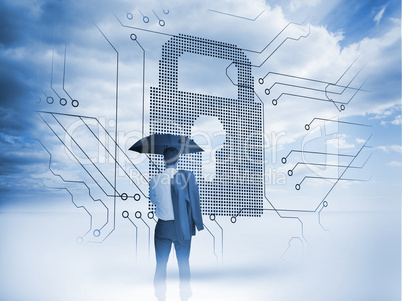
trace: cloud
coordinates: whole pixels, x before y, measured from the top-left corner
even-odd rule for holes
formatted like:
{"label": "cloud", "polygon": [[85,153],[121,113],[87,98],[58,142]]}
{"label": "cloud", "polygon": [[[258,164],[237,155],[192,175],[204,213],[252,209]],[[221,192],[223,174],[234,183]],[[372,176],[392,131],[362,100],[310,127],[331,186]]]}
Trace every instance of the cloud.
{"label": "cloud", "polygon": [[387,163],[387,166],[398,167],[402,167],[402,162],[400,161],[391,161]]}
{"label": "cloud", "polygon": [[381,10],[377,13],[373,19],[373,21],[375,21],[377,25],[378,25],[383,17],[385,11],[388,5],[388,4],[384,6],[383,6]]}
{"label": "cloud", "polygon": [[401,111],[401,105],[399,104],[395,104],[395,105],[387,107],[383,107],[383,108],[382,112],[375,113],[373,117],[369,117],[371,118],[369,119],[380,120],[380,124],[385,127],[389,125],[389,124],[396,125],[401,125],[401,120],[402,118],[400,113]]}
{"label": "cloud", "polygon": [[402,154],[402,146],[400,145],[388,145],[386,146],[378,146],[377,148],[387,153],[392,152],[397,152]]}
{"label": "cloud", "polygon": [[381,112],[378,112],[372,117],[369,119],[383,119],[388,118],[394,114],[396,112],[401,110],[401,105],[399,104],[398,106],[398,104],[391,107],[383,107]]}
{"label": "cloud", "polygon": [[387,120],[389,121],[383,120],[381,121],[380,124],[385,127],[389,125],[389,124],[396,125],[401,125],[401,121],[402,119],[401,115],[396,116],[393,120]]}
{"label": "cloud", "polygon": [[345,138],[346,137],[338,137],[338,138],[333,140],[329,140],[327,143],[332,146],[334,147],[338,147],[340,149],[352,149],[356,147],[355,145],[348,142],[347,141]]}
{"label": "cloud", "polygon": [[[30,176],[30,174],[46,168],[44,164],[47,161],[43,154],[39,151],[35,142],[26,137],[16,137],[8,136],[4,134],[0,134],[0,146],[2,150],[0,153],[0,175],[5,179],[12,177],[19,174],[22,182],[22,179]],[[3,182],[0,186],[2,186]]]}
{"label": "cloud", "polygon": [[[271,71],[339,83],[346,85],[367,61],[366,68],[352,81],[351,86],[360,86],[369,72],[373,74],[365,87],[371,93],[360,91],[338,119],[353,119],[356,115],[377,114],[378,120],[398,123],[397,108],[393,108],[396,101],[398,87],[400,27],[396,24],[380,34],[359,40],[343,48],[339,45],[346,34],[331,32],[324,23],[312,23],[310,27],[311,33],[307,38],[298,38],[307,34],[308,26],[290,25],[263,53],[257,53],[272,41],[277,34],[291,21],[299,21],[304,19],[301,13],[296,19],[289,19],[283,12],[283,6],[269,7],[264,0],[232,1],[215,3],[211,1],[174,1],[167,16],[157,9],[166,22],[164,27],[159,26],[151,10],[158,6],[155,1],[137,1],[135,9],[130,1],[118,1],[106,6],[104,0],[92,6],[93,1],[74,2],[67,5],[62,1],[40,1],[36,8],[28,1],[19,1],[18,6],[2,1],[3,24],[9,28],[9,32],[1,31],[0,38],[3,46],[0,50],[1,65],[0,76],[1,86],[8,88],[0,90],[2,102],[0,128],[4,145],[12,141],[16,147],[26,125],[25,118],[34,118],[35,114],[23,114],[21,110],[45,110],[91,116],[104,120],[105,128],[114,136],[115,127],[108,125],[115,118],[116,72],[116,53],[92,22],[92,18],[119,53],[119,93],[118,130],[121,144],[131,144],[141,134],[143,86],[143,55],[145,55],[145,135],[149,132],[148,116],[150,87],[158,86],[159,68],[162,46],[171,37],[134,29],[139,28],[171,34],[182,33],[235,44],[244,49],[249,49],[246,54],[253,64],[258,65],[269,57],[266,63],[252,69],[256,91],[264,105],[265,133],[270,139],[275,132],[279,138],[266,140],[267,145],[275,141],[275,149],[280,153],[299,146],[303,137],[309,133],[304,129],[304,125],[317,117],[333,119],[338,113],[333,104],[302,98],[283,97],[275,107],[271,103],[272,99],[291,89],[277,84],[270,95],[265,94],[264,89],[277,82],[309,86],[308,82],[292,81],[279,77],[268,76],[265,85],[258,84],[258,79]],[[50,150],[55,152],[58,146],[50,138],[53,134],[39,118],[32,136],[40,136]],[[53,89],[62,97],[69,98],[63,90],[63,74],[65,70],[65,88],[72,97],[80,101],[79,108],[72,108],[70,104],[62,108]],[[289,7],[299,13],[304,8],[318,7],[321,1],[293,0]],[[254,22],[210,12],[208,8],[220,10],[249,17],[254,16],[265,9],[264,13]],[[342,148],[352,149],[362,133],[355,136],[341,137],[337,144]],[[198,56],[192,55],[194,65],[191,71],[207,69],[221,71],[217,65],[197,65]],[[80,139],[84,148],[90,150],[91,141],[89,132],[83,131]],[[190,83],[196,91],[202,92],[204,82],[202,77]],[[370,59],[360,60],[342,77],[352,62],[366,51]],[[11,161],[22,170],[29,168],[22,158],[15,158]],[[111,9],[122,22],[136,28],[124,28],[116,21]],[[346,92],[337,96],[339,101],[346,101],[352,96]],[[150,17],[150,23],[144,24],[138,9]],[[54,97],[55,101],[51,106],[45,102],[45,94]],[[64,140],[65,132],[58,125],[57,132]],[[67,128],[74,120],[61,119]],[[65,44],[67,48],[66,67],[64,71],[64,58]],[[136,42],[129,38],[133,32],[138,36]],[[226,86],[217,81],[214,86],[218,89]],[[133,20],[126,19],[127,11],[133,14]],[[311,93],[311,91],[298,89],[295,93]],[[34,103],[39,95],[43,99],[39,105]],[[24,19],[17,18],[20,11],[25,15]],[[68,173],[74,173],[75,164]],[[276,47],[284,41],[283,45],[275,51]],[[53,87],[49,86],[52,77]],[[324,86],[311,86],[320,89]]]}
{"label": "cloud", "polygon": [[17,137],[8,135],[1,132],[0,133],[0,143],[3,143],[11,145],[15,143],[21,143],[22,141],[22,137]]}
{"label": "cloud", "polygon": [[293,12],[305,6],[312,7],[316,6],[321,3],[321,0],[291,0],[291,1],[288,7],[291,12]]}
{"label": "cloud", "polygon": [[400,115],[398,115],[398,117],[397,115],[393,121],[391,121],[391,124],[396,125],[401,125],[402,120],[402,116]]}

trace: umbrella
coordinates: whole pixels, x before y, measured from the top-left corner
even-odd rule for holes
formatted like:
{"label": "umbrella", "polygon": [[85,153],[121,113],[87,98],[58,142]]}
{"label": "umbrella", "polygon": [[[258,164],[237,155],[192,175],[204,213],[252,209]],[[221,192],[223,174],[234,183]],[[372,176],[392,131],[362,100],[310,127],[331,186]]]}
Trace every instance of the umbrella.
{"label": "umbrella", "polygon": [[177,149],[181,155],[182,154],[200,152],[205,151],[196,144],[193,140],[186,136],[181,135],[165,134],[153,134],[141,139],[128,149],[134,151],[141,153],[163,154],[164,150],[169,147],[173,147]]}

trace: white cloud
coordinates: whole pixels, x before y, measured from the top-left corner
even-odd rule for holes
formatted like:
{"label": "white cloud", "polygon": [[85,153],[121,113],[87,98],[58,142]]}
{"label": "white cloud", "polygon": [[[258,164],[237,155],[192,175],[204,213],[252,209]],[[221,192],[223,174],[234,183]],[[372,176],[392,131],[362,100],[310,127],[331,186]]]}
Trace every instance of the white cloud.
{"label": "white cloud", "polygon": [[378,23],[379,25],[379,23],[383,17],[385,11],[388,5],[388,4],[383,7],[382,8],[375,16],[373,19],[373,21],[375,21],[377,25]]}
{"label": "white cloud", "polygon": [[337,135],[339,136],[335,139],[329,140],[327,142],[328,145],[339,148],[340,149],[346,149],[355,148],[355,145],[350,143],[346,140],[347,136],[345,135]]}
{"label": "white cloud", "polygon": [[400,100],[396,100],[394,104],[381,104],[377,106],[376,106],[375,110],[371,110],[371,111],[367,113],[372,114],[375,116],[368,118],[377,120],[389,118],[391,116],[397,111],[401,112],[401,109]]}
{"label": "white cloud", "polygon": [[393,114],[395,107],[393,107],[385,109],[382,113],[378,114],[377,114],[372,118],[375,119],[382,119],[387,118]]}
{"label": "white cloud", "polygon": [[290,4],[289,5],[289,9],[292,13],[300,8],[301,8],[306,6],[313,7],[317,6],[321,1],[322,0],[291,0]]}
{"label": "white cloud", "polygon": [[3,142],[7,144],[20,143],[24,142],[22,141],[24,140],[20,137],[16,136],[11,136],[6,134],[2,132],[0,132],[0,143]]}
{"label": "white cloud", "polygon": [[400,115],[398,115],[398,117],[397,115],[393,121],[391,121],[391,124],[396,125],[401,125],[402,120],[402,116]]}
{"label": "white cloud", "polygon": [[[401,114],[397,114],[401,112],[401,105],[399,104],[394,104],[396,105],[382,106],[381,108],[379,107],[373,117],[371,117],[368,119],[381,120],[379,124],[385,127],[390,124],[395,125],[401,125]],[[392,120],[390,119],[393,118]]]}
{"label": "white cloud", "polygon": [[394,114],[396,114],[401,111],[400,110],[400,106],[396,105],[391,107],[387,109],[382,113],[378,114],[370,119],[374,119],[381,120],[379,124],[385,127],[390,124],[395,125],[401,125],[402,120],[402,116],[401,114],[394,116]]}
{"label": "white cloud", "polygon": [[378,146],[378,150],[379,149],[387,153],[392,152],[390,151],[401,153],[402,155],[402,146],[400,145],[389,145],[387,146]]}
{"label": "white cloud", "polygon": [[402,167],[402,162],[400,161],[390,161],[392,162],[388,162],[387,165],[388,166],[398,167]]}

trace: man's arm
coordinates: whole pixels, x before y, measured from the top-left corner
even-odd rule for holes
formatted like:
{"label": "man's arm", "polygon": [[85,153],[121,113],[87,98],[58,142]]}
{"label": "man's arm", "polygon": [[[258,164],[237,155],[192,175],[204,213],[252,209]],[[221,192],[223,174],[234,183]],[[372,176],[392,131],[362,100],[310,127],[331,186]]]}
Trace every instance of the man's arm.
{"label": "man's arm", "polygon": [[154,178],[152,178],[149,185],[149,194],[150,200],[153,204],[157,206],[157,200],[155,192],[155,182]]}
{"label": "man's arm", "polygon": [[190,205],[194,222],[199,232],[200,231],[204,229],[201,212],[200,203],[199,192],[198,185],[194,175],[191,171],[188,177],[189,184],[188,189],[189,187],[190,201]]}

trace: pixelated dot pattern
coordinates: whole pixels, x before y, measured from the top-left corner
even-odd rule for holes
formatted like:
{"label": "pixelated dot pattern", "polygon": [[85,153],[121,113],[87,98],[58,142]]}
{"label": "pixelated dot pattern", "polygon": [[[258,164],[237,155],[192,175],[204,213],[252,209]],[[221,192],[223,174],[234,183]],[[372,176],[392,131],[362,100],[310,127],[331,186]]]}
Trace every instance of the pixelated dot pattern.
{"label": "pixelated dot pattern", "polygon": [[[200,198],[202,213],[224,216],[240,216],[257,217],[263,214],[263,160],[262,137],[262,104],[254,102],[254,81],[251,71],[251,64],[244,52],[234,45],[187,35],[180,35],[173,37],[162,46],[162,58],[159,63],[159,87],[150,87],[150,133],[168,133],[192,137],[191,129],[198,117],[204,115],[217,117],[223,125],[227,135],[223,147],[216,152],[216,178],[211,182],[204,180],[202,172],[202,157],[201,153],[182,155],[178,168],[194,171],[200,191]],[[178,78],[179,58],[185,52],[219,58],[233,62],[238,71],[238,84],[232,87],[238,90],[238,99],[232,99],[183,91],[178,91]],[[149,164],[149,173],[151,178],[165,168],[162,155],[150,155],[151,160]],[[149,209],[154,211],[154,206],[149,202]]]}

